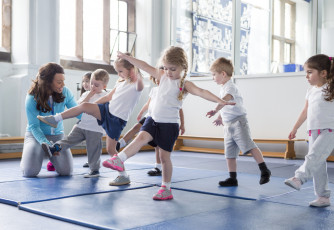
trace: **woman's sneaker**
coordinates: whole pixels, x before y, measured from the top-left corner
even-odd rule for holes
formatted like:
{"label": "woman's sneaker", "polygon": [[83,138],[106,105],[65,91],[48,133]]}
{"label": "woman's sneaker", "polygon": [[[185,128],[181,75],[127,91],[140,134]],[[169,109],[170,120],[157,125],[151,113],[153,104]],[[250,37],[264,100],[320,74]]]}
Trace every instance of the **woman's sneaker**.
{"label": "woman's sneaker", "polygon": [[317,199],[309,203],[310,206],[315,207],[326,207],[331,205],[330,203],[330,199],[327,197],[318,197]]}
{"label": "woman's sneaker", "polygon": [[55,128],[57,128],[58,123],[55,119],[53,115],[47,116],[39,116],[38,114],[37,118],[44,123],[49,125]]}
{"label": "woman's sneaker", "polygon": [[91,171],[87,174],[84,175],[84,178],[88,178],[99,177],[100,175],[98,170],[94,170],[96,171]]}
{"label": "woman's sneaker", "polygon": [[147,172],[148,175],[153,176],[161,176],[162,174],[161,170],[159,168],[155,168]]}
{"label": "woman's sneaker", "polygon": [[237,179],[231,178],[227,178],[227,179],[223,181],[219,181],[219,185],[223,187],[229,187],[238,186],[238,182]]}
{"label": "woman's sneaker", "polygon": [[302,183],[300,179],[295,177],[294,177],[287,179],[283,182],[287,185],[297,190],[300,190],[301,188]]}
{"label": "woman's sneaker", "polygon": [[59,153],[61,150],[62,149],[60,145],[56,143],[57,144],[54,144],[51,142],[52,145],[49,146],[48,144],[44,142],[43,144],[42,142],[42,148],[47,155],[51,158],[55,153]]}
{"label": "woman's sneaker", "polygon": [[173,196],[171,192],[171,189],[168,190],[166,187],[167,186],[162,185],[159,190],[153,197],[154,200],[168,200],[173,199]]}
{"label": "woman's sneaker", "polygon": [[103,166],[120,172],[124,171],[124,165],[120,158],[116,155],[115,154],[112,158],[105,160],[102,164]]}
{"label": "woman's sneaker", "polygon": [[119,176],[108,184],[111,186],[118,186],[130,184],[130,180],[129,176],[123,176],[119,175]]}

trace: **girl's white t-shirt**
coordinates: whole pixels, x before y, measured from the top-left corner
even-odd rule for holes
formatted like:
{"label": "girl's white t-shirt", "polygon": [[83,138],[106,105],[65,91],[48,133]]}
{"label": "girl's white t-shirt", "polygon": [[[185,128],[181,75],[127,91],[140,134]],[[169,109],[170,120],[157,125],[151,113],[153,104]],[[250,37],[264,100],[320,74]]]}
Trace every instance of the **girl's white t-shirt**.
{"label": "girl's white t-shirt", "polygon": [[229,122],[240,116],[247,115],[246,110],[243,106],[243,100],[242,96],[240,92],[234,83],[230,80],[223,85],[222,86],[220,90],[220,98],[221,98],[225,97],[228,93],[229,94],[234,98],[230,101],[237,103],[234,105],[227,105],[223,107],[220,111],[220,112],[223,122]]}
{"label": "girl's white t-shirt", "polygon": [[120,82],[116,83],[115,88],[116,88],[115,92],[112,97],[112,99],[109,103],[109,112],[113,115],[120,118],[125,121],[128,121],[131,114],[140,97],[142,91],[137,91],[136,88],[136,83],[132,83],[125,81]]}
{"label": "girl's white t-shirt", "polygon": [[[91,131],[98,132],[105,134],[105,133],[104,129],[100,126],[98,125],[97,120],[96,118],[86,113],[83,113],[80,122],[76,126],[82,129]],[[109,92],[107,92],[103,90],[101,93],[93,95],[90,99],[89,102],[94,102],[100,98],[106,95]],[[78,102],[79,105],[87,95],[89,92],[90,91],[85,91],[79,99]]]}
{"label": "girl's white t-shirt", "polygon": [[156,99],[158,91],[158,87],[153,87],[155,88],[152,88],[149,94],[150,102],[147,113],[146,113],[145,117],[151,116],[153,107],[154,100]]}
{"label": "girl's white t-shirt", "polygon": [[179,111],[182,107],[182,104],[186,94],[184,94],[183,100],[178,100],[178,96],[180,91],[180,79],[173,80],[166,76],[167,75],[162,75],[160,81],[157,94],[155,98],[153,98],[152,108],[151,115],[155,122],[164,123],[178,123],[179,119]]}
{"label": "girl's white t-shirt", "polygon": [[323,91],[327,85],[328,84],[326,84],[321,87],[318,87],[314,86],[308,89],[306,96],[306,100],[308,101],[307,120],[307,130],[324,129],[331,128],[329,129],[334,129],[334,102],[326,101],[324,98],[324,93]]}

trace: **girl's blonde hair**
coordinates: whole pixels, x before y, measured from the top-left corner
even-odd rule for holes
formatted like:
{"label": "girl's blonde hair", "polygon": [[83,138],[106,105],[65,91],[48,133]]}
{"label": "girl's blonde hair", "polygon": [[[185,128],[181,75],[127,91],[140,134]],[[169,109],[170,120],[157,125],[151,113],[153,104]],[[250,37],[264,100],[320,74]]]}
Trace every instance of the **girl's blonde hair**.
{"label": "girl's blonde hair", "polygon": [[[138,73],[141,78],[142,76],[142,75],[139,69],[128,61],[124,59],[120,58],[118,58],[114,61],[114,65],[120,65],[122,66],[129,71],[133,68],[136,75],[138,75]],[[123,54],[133,57],[131,53],[127,52]],[[123,79],[119,79],[118,82],[120,82],[124,81]]]}
{"label": "girl's blonde hair", "polygon": [[307,65],[308,67],[309,68],[318,70],[319,72],[325,70],[327,71],[327,74],[326,79],[328,84],[324,90],[325,96],[325,100],[328,101],[332,101],[334,98],[334,69],[333,58],[323,54],[319,54],[311,57],[306,61],[304,65]]}
{"label": "girl's blonde hair", "polygon": [[171,46],[165,50],[161,60],[162,63],[166,63],[174,65],[180,66],[184,69],[184,73],[180,80],[180,91],[178,97],[179,101],[183,99],[184,91],[185,77],[186,79],[188,68],[188,63],[187,56],[185,52],[182,48],[173,46]]}

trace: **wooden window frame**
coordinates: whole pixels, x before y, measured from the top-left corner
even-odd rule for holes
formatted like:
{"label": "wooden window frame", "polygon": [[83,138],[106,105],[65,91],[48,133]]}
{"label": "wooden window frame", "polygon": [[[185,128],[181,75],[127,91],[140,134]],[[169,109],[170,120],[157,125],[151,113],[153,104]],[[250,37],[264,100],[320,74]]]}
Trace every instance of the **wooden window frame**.
{"label": "wooden window frame", "polygon": [[11,62],[11,25],[12,5],[12,0],[1,0],[2,2],[2,44],[0,44],[0,62]]}
{"label": "wooden window frame", "polygon": [[[102,60],[88,60],[83,58],[84,47],[83,46],[83,0],[76,0],[76,38],[75,57],[65,57],[61,56],[60,63],[64,68],[69,69],[76,69],[88,71],[92,71],[98,68],[102,68],[106,70],[111,74],[117,74],[115,70],[111,64],[110,55],[111,51],[110,42],[110,0],[103,0],[103,53]],[[135,0],[120,0],[128,3],[128,32],[135,32],[135,21],[136,15],[135,4]]]}
{"label": "wooden window frame", "polygon": [[[274,40],[278,40],[280,43],[280,58],[279,63],[284,64],[296,63],[295,62],[295,30],[296,8],[296,3],[289,0],[279,0],[280,2],[280,9],[281,13],[280,22],[280,35],[272,35],[272,48],[271,46],[272,52],[273,50],[273,48]],[[285,37],[284,32],[285,34],[285,3],[291,5],[291,34],[291,38],[289,38]],[[290,63],[284,63],[284,58],[285,52],[284,47],[285,43],[290,45]],[[272,27],[274,31],[274,13],[275,9],[273,6],[272,17]],[[273,51],[271,57],[272,62],[273,61],[274,53]]]}

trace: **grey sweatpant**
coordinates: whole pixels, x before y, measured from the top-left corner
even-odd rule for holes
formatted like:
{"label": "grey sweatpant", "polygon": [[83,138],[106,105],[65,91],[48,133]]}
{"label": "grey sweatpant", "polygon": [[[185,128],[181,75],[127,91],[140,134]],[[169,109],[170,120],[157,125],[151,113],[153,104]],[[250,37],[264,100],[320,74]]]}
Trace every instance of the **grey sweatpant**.
{"label": "grey sweatpant", "polygon": [[91,171],[96,171],[100,169],[100,157],[102,153],[102,138],[103,134],[99,132],[91,131],[83,129],[80,128],[75,125],[68,136],[65,139],[57,141],[58,144],[60,144],[63,150],[68,149],[86,140],[86,146],[88,158],[88,163]]}
{"label": "grey sweatpant", "polygon": [[[43,159],[46,155],[41,146],[34,137],[31,132],[26,132],[25,135],[23,150],[20,166],[24,177],[34,177],[38,175],[42,167]],[[59,175],[64,176],[71,175],[73,170],[73,158],[70,149],[60,151],[60,156],[54,156],[49,159],[55,167],[56,171]],[[58,135],[46,135],[46,138],[50,141],[55,142],[62,139],[65,136],[62,134]]]}
{"label": "grey sweatpant", "polygon": [[334,132],[330,132],[327,128],[322,130],[320,130],[320,134],[318,134],[318,130],[312,130],[311,135],[309,138],[309,149],[308,153],[305,157],[304,163],[296,171],[294,176],[298,178],[304,183],[309,179],[313,177],[314,189],[316,195],[320,197],[330,197],[330,191],[328,187],[328,182],[327,165],[326,160],[331,153],[334,148]]}

